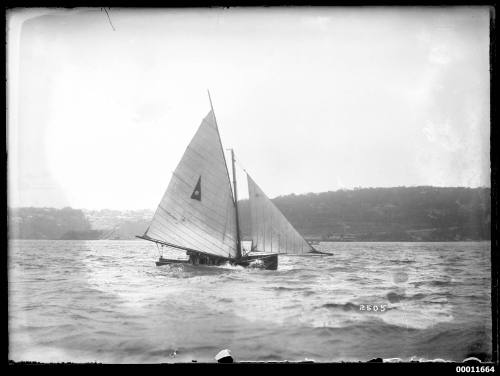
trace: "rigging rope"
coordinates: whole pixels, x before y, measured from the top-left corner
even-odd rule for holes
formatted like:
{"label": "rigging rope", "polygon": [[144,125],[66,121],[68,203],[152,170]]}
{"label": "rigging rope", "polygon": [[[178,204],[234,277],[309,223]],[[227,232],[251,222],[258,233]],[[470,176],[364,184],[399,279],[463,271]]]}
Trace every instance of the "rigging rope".
{"label": "rigging rope", "polygon": [[163,257],[163,244],[162,247],[162,251],[160,251],[160,249],[157,242],[156,244],[155,242],[157,249],[158,253],[160,257]]}
{"label": "rigging rope", "polygon": [[239,164],[239,166],[244,172],[248,174],[247,170],[246,170],[242,164],[235,158],[235,161],[238,166]]}

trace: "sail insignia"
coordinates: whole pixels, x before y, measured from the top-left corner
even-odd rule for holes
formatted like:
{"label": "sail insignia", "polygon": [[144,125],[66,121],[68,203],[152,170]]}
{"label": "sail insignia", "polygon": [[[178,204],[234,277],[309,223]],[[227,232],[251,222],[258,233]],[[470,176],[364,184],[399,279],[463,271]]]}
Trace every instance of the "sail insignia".
{"label": "sail insignia", "polygon": [[191,196],[191,199],[195,199],[196,200],[201,201],[201,176],[200,176],[196,185]]}

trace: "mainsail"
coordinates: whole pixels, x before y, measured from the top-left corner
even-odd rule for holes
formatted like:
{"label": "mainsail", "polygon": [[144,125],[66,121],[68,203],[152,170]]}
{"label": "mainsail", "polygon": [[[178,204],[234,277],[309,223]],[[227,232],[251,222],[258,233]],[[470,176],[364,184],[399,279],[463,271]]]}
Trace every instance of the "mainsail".
{"label": "mainsail", "polygon": [[166,191],[144,236],[156,240],[182,247],[218,256],[234,258],[236,254],[237,241],[235,209],[228,172],[213,110],[205,117],[187,148],[182,158],[174,172]]}
{"label": "mainsail", "polygon": [[302,254],[310,252],[315,250],[296,230],[272,202],[257,185],[247,173],[251,221],[251,231],[252,245],[258,251],[279,253],[298,254]]}

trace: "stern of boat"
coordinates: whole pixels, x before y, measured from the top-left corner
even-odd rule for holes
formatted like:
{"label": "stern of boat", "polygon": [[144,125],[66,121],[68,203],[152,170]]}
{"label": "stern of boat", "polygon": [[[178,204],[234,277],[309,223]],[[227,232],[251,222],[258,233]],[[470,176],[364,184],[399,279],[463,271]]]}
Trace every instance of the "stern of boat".
{"label": "stern of boat", "polygon": [[261,269],[268,270],[277,270],[278,266],[278,254],[260,254],[258,255],[247,255],[243,257],[240,261],[236,262],[237,265],[240,265],[245,267]]}

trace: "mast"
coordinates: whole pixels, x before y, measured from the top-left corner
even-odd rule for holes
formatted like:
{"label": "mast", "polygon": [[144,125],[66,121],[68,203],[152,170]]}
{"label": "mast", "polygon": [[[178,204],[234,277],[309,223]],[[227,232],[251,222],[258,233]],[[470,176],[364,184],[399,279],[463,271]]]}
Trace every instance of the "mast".
{"label": "mast", "polygon": [[[236,250],[236,259],[241,258],[241,247],[240,230],[239,225],[238,204],[236,184],[235,163],[234,153],[233,149],[229,149],[231,150],[232,159],[233,181],[234,192],[233,196],[235,208],[236,224],[236,235],[237,239]],[[217,123],[209,90],[207,88],[207,91],[212,111],[217,129],[217,133],[219,137],[219,141],[220,141],[220,137]],[[227,168],[227,163],[226,165],[226,171],[229,179],[229,172]],[[222,142],[220,142],[221,146],[222,146]]]}
{"label": "mast", "polygon": [[235,166],[235,162],[234,151],[235,150],[231,149],[232,165],[233,180],[234,192],[235,205],[236,219],[236,226],[237,244],[237,248],[236,257],[237,259],[241,258],[241,241],[240,236],[239,221],[238,208],[237,187],[236,177]]}

